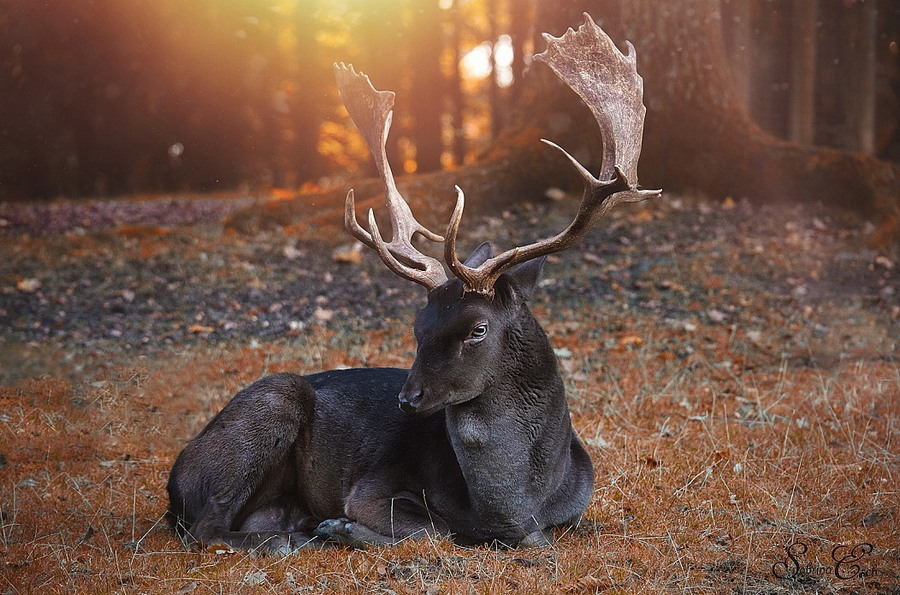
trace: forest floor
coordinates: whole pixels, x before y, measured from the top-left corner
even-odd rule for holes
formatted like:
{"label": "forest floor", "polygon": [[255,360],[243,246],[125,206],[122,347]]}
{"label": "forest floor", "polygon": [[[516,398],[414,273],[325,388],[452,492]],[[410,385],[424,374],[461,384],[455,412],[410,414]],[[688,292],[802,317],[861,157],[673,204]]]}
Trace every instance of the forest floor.
{"label": "forest floor", "polygon": [[[668,195],[656,202],[615,211],[575,249],[550,258],[532,309],[554,343],[567,385],[574,426],[589,450],[596,470],[595,496],[580,526],[558,532],[555,545],[534,551],[460,547],[444,539],[413,540],[391,548],[309,550],[281,559],[218,550],[188,551],[164,523],[167,473],[181,448],[236,391],[269,372],[307,373],[340,366],[409,366],[415,354],[410,323],[425,291],[390,274],[372,253],[349,246],[336,212],[250,229],[222,222],[246,213],[253,200],[223,197],[0,207],[0,592],[140,592],[591,593],[595,592],[900,593],[900,297],[900,253],[866,248],[873,225],[822,206],[765,205]],[[489,238],[502,248],[557,232],[575,212],[577,200],[563,200],[464,220],[464,248]]]}

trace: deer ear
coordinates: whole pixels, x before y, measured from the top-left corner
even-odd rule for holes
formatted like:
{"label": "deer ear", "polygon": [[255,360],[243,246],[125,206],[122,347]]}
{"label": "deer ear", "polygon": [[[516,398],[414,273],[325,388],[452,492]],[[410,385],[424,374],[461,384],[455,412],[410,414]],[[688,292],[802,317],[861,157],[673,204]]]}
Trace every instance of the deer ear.
{"label": "deer ear", "polygon": [[504,273],[510,280],[515,292],[520,295],[524,302],[530,300],[540,278],[542,268],[546,260],[546,256],[542,256],[525,262]]}
{"label": "deer ear", "polygon": [[473,268],[480,267],[487,259],[494,257],[493,248],[490,242],[484,242],[474,250],[464,263],[464,265]]}

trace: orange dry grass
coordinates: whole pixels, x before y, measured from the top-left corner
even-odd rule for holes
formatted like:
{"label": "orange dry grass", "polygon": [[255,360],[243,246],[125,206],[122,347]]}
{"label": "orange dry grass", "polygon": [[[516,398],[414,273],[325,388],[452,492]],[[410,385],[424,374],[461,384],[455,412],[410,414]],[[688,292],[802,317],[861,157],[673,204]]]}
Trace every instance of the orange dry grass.
{"label": "orange dry grass", "polygon": [[[163,523],[167,473],[180,448],[233,393],[265,373],[286,370],[309,372],[339,365],[401,365],[411,360],[414,349],[407,330],[350,338],[315,329],[296,343],[186,353],[118,370],[80,385],[48,378],[0,390],[0,450],[6,459],[0,474],[0,588],[11,593],[44,592],[383,592],[416,593],[703,592],[882,591],[899,584],[898,427],[900,420],[900,372],[896,364],[876,358],[842,361],[827,370],[799,367],[787,360],[764,361],[740,345],[727,327],[697,329],[707,347],[676,358],[667,337],[657,337],[637,323],[607,340],[611,348],[598,351],[588,309],[553,314],[550,329],[569,383],[574,423],[592,455],[597,473],[596,494],[581,527],[559,532],[557,544],[542,550],[510,551],[460,548],[440,538],[363,551],[306,551],[284,559],[185,550]],[[870,542],[875,550],[860,559],[858,575],[845,579],[834,576],[833,547]],[[805,543],[804,573],[778,580],[772,569],[795,570],[783,547],[797,541]]]}

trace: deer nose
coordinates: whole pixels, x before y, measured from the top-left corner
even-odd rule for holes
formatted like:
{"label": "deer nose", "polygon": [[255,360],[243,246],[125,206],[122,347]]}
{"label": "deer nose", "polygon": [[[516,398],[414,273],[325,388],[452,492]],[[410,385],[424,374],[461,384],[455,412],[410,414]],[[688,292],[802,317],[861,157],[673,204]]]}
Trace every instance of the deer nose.
{"label": "deer nose", "polygon": [[400,409],[407,413],[415,413],[423,401],[425,394],[424,388],[416,387],[405,387],[398,396],[399,404]]}

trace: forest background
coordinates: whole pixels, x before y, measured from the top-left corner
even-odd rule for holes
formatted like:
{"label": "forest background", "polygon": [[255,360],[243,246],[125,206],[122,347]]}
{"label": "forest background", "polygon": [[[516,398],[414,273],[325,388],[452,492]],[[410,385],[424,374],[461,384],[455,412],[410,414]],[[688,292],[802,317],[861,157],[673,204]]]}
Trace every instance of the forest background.
{"label": "forest background", "polygon": [[[540,121],[546,134],[564,135],[574,102],[561,107],[546,99],[555,94],[531,67],[531,55],[543,49],[542,30],[557,35],[580,21],[580,10],[590,9],[619,42],[626,36],[638,47],[639,69],[647,76],[648,145],[654,153],[669,157],[690,151],[692,131],[662,134],[673,125],[667,103],[688,102],[688,112],[706,111],[724,127],[734,116],[717,113],[709,98],[677,96],[658,79],[673,76],[712,88],[721,87],[750,117],[734,124],[802,145],[828,146],[893,162],[900,159],[899,6],[886,0],[733,0],[677,3],[545,2],[534,0],[344,0],[336,3],[317,0],[199,0],[195,2],[91,0],[57,4],[7,0],[0,9],[0,200],[90,197],[194,191],[255,191],[272,188],[315,190],[346,186],[347,179],[373,173],[365,148],[340,104],[331,72],[332,61],[351,62],[371,76],[377,88],[399,92],[389,151],[399,173],[453,169],[480,161],[505,138],[500,134],[527,121]],[[717,173],[735,170],[734,160],[720,152],[722,159],[702,160],[703,171],[676,175],[651,154],[642,171],[646,187],[691,188],[714,194],[748,194],[710,181]],[[678,39],[664,23],[698,22],[688,39]],[[662,20],[654,32],[639,23]],[[709,83],[709,71],[727,79]],[[539,196],[546,188],[530,188],[530,197]],[[744,137],[734,136],[726,142],[741,145]],[[853,206],[854,196],[846,196],[840,201]],[[539,112],[556,111],[542,121]]]}
{"label": "forest background", "polygon": [[[900,429],[898,175],[898,3],[887,0],[341,0],[84,0],[77,2],[0,0],[0,589],[5,592],[639,593],[892,593],[900,589]],[[178,541],[165,523],[167,475],[177,455],[234,393],[269,372],[309,373],[346,366],[408,366],[415,356],[412,322],[422,289],[399,279],[342,230],[343,197],[353,185],[360,211],[384,203],[369,155],[342,107],[331,75],[332,61],[349,62],[398,95],[389,152],[399,186],[419,219],[434,230],[445,226],[457,183],[467,192],[467,212],[459,234],[462,251],[487,239],[504,248],[551,236],[571,222],[581,189],[569,163],[537,141],[548,137],[595,170],[602,145],[589,110],[530,55],[545,48],[540,31],[558,35],[581,23],[586,9],[621,47],[634,43],[648,110],[639,181],[666,191],[657,201],[615,209],[575,248],[551,257],[531,306],[553,344],[566,385],[573,425],[595,462],[595,495],[581,524],[557,531],[553,547],[527,551],[460,547],[445,539],[414,540],[393,548],[307,550],[285,558],[258,557],[225,549],[193,550]]]}

